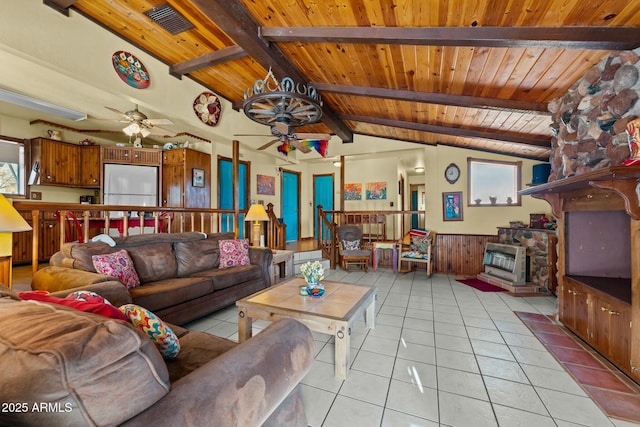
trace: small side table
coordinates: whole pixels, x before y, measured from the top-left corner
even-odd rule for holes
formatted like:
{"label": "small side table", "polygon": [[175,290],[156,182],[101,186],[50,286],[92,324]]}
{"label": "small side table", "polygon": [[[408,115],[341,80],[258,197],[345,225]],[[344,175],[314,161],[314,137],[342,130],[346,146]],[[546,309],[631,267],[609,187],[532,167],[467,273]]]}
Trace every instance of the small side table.
{"label": "small side table", "polygon": [[377,271],[378,259],[377,253],[378,249],[392,249],[392,266],[394,274],[397,273],[397,243],[394,241],[380,241],[376,242],[372,242],[373,266],[373,272]]}
{"label": "small side table", "polygon": [[[276,275],[276,266],[279,266],[279,277],[282,278],[288,277],[290,278],[294,276],[294,251],[284,250],[274,250],[273,253],[273,257],[272,264],[270,268],[271,277],[273,278],[273,283],[275,284],[277,276]],[[283,270],[283,262],[285,267]]]}

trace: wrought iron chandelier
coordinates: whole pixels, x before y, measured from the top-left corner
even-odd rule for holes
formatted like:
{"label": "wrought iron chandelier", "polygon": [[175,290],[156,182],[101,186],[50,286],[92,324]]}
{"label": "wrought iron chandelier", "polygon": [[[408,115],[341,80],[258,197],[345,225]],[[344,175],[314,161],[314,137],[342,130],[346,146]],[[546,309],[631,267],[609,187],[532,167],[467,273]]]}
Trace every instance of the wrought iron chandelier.
{"label": "wrought iron chandelier", "polygon": [[285,77],[279,82],[270,68],[264,79],[257,80],[252,87],[244,91],[244,98],[243,109],[247,117],[259,123],[273,127],[279,124],[285,124],[290,127],[301,126],[318,122],[322,116],[322,100],[320,95],[313,86],[294,82],[290,77]]}

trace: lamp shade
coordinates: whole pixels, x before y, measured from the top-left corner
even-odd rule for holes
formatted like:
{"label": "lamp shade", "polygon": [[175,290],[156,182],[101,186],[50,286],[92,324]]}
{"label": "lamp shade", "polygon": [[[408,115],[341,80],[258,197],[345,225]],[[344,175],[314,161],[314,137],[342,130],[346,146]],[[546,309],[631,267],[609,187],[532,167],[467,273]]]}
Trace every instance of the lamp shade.
{"label": "lamp shade", "polygon": [[245,221],[269,221],[269,218],[263,205],[259,204],[252,204],[245,218]]}
{"label": "lamp shade", "polygon": [[10,202],[0,193],[0,232],[13,232],[28,231],[33,229],[16,210]]}

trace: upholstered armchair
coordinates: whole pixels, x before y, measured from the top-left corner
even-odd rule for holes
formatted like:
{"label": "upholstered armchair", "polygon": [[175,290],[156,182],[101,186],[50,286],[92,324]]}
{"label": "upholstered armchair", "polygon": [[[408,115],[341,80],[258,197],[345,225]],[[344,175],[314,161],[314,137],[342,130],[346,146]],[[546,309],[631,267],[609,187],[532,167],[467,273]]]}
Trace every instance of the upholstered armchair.
{"label": "upholstered armchair", "polygon": [[338,243],[340,262],[340,267],[349,272],[350,266],[354,266],[367,272],[371,257],[371,249],[364,249],[362,238],[363,234],[360,227],[353,225],[344,225],[337,228]]}
{"label": "upholstered armchair", "polygon": [[[433,231],[413,229],[402,238],[398,243],[398,272],[404,272],[413,271],[417,264],[423,264],[426,268],[427,275],[431,276],[434,270],[435,256],[435,247],[436,233]],[[409,263],[409,267],[402,269],[402,262]]]}

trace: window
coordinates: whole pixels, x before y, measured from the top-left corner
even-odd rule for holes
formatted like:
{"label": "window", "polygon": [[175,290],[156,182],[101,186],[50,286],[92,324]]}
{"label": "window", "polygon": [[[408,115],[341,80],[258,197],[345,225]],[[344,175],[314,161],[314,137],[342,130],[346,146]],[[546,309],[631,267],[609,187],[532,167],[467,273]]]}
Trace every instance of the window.
{"label": "window", "polygon": [[468,158],[468,206],[494,206],[521,205],[521,199],[518,192],[521,188],[521,170],[522,162],[508,162]]}
{"label": "window", "polygon": [[14,141],[9,138],[4,137],[0,137],[0,193],[12,195],[25,195],[25,151],[23,142]]}

